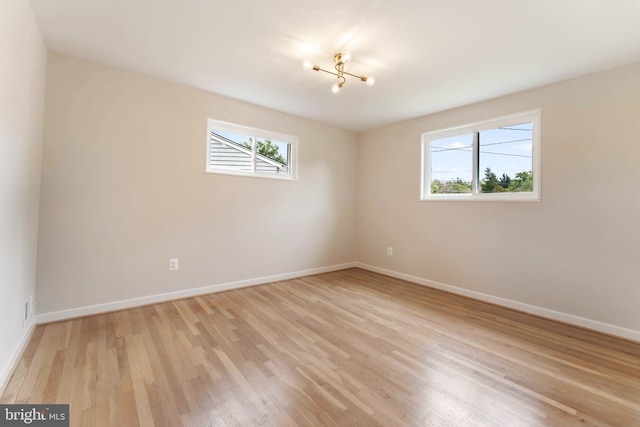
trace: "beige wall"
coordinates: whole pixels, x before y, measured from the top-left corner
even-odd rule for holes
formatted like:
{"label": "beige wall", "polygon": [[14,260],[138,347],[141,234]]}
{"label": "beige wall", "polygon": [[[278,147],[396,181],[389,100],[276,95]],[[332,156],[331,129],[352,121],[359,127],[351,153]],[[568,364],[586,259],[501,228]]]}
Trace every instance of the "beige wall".
{"label": "beige wall", "polygon": [[[639,291],[634,265],[639,256],[640,232],[635,223],[640,211],[635,172],[640,148],[633,128],[640,114],[640,64],[403,122],[359,135],[213,94],[53,53],[49,54],[37,288],[40,314],[328,266],[354,261],[478,293],[640,332]],[[542,107],[542,201],[538,203],[419,202],[420,176],[420,136],[423,132],[536,108]],[[206,117],[300,136],[300,181],[292,182],[204,174]],[[180,258],[180,271],[169,273],[166,262],[173,257]],[[393,258],[385,255],[387,245],[396,249]]]}
{"label": "beige wall", "polygon": [[[633,330],[640,331],[640,291],[638,271],[640,256],[640,207],[639,172],[640,64],[407,121],[360,135],[359,158],[358,256],[361,262],[408,275]],[[537,203],[461,202],[419,202],[420,182],[420,135],[424,132],[536,108],[542,107],[542,201]],[[394,257],[386,257],[386,246],[395,247]]]}
{"label": "beige wall", "polygon": [[4,381],[19,348],[27,334],[29,325],[23,328],[24,300],[34,295],[40,183],[40,172],[42,141],[42,126],[44,106],[44,90],[46,67],[46,50],[29,4],[27,0],[1,0],[0,5],[0,322],[0,388]]}
{"label": "beige wall", "polygon": [[[355,261],[355,232],[356,134],[228,98],[50,52],[48,66],[38,272],[39,314],[218,284],[329,266]],[[299,136],[299,182],[219,175],[204,173],[207,117]],[[168,258],[180,259],[180,270],[168,271]]]}

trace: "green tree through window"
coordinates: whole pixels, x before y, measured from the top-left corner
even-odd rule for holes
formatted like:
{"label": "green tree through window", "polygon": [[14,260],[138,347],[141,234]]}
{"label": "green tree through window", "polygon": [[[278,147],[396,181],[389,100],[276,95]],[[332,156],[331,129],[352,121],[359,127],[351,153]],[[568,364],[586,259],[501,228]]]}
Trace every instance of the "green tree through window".
{"label": "green tree through window", "polygon": [[[257,152],[262,155],[267,157],[284,165],[288,164],[284,157],[280,154],[278,146],[274,144],[269,140],[262,141],[258,139],[257,144]],[[247,148],[251,149],[252,148],[251,144],[247,142],[243,142],[243,145]]]}
{"label": "green tree through window", "polygon": [[455,178],[457,179],[453,181],[449,181],[433,180],[431,183],[431,190],[432,194],[449,194],[470,193],[472,188],[471,182],[461,180],[460,178]]}
{"label": "green tree through window", "polygon": [[532,171],[525,171],[516,173],[515,178],[511,178],[508,174],[503,174],[499,180],[494,173],[490,168],[486,168],[484,178],[481,182],[481,191],[484,193],[509,192],[531,192],[533,187],[533,175]]}
{"label": "green tree through window", "polygon": [[491,168],[487,167],[485,171],[485,176],[481,183],[481,192],[485,193],[504,192],[505,190],[500,184],[494,172],[492,172]]}

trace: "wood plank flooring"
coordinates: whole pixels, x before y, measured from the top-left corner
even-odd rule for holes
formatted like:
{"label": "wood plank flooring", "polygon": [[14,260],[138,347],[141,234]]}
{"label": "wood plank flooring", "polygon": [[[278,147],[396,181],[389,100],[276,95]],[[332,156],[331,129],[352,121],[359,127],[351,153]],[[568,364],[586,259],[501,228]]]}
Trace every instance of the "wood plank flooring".
{"label": "wood plank flooring", "polygon": [[1,403],[70,403],[71,426],[511,426],[640,426],[640,344],[557,323],[357,269],[331,273],[38,326],[1,398]]}

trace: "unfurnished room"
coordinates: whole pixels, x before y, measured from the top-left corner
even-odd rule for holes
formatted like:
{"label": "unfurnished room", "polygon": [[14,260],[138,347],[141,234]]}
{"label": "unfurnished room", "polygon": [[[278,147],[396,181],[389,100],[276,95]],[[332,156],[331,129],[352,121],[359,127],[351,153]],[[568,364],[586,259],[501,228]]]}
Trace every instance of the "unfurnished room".
{"label": "unfurnished room", "polygon": [[0,0],[0,426],[640,426],[640,167],[640,2],[636,0],[483,1],[461,0],[230,1],[226,0]]}

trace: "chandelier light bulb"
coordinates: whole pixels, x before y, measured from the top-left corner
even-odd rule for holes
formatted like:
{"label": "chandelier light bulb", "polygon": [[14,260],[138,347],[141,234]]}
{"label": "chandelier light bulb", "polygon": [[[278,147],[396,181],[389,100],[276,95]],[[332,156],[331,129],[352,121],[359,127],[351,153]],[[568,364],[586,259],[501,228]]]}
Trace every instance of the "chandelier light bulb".
{"label": "chandelier light bulb", "polygon": [[342,53],[341,58],[342,63],[346,63],[350,61],[352,58],[352,54],[349,52],[344,52],[346,53]]}
{"label": "chandelier light bulb", "polygon": [[366,85],[371,86],[373,86],[375,83],[375,78],[372,76],[368,76],[366,79]]}
{"label": "chandelier light bulb", "polygon": [[312,69],[314,64],[309,60],[307,59],[308,60],[304,60],[303,64],[303,68],[306,70],[310,70]]}
{"label": "chandelier light bulb", "polygon": [[337,94],[339,93],[341,89],[341,85],[337,83],[334,83],[331,87],[331,92],[335,94]]}

